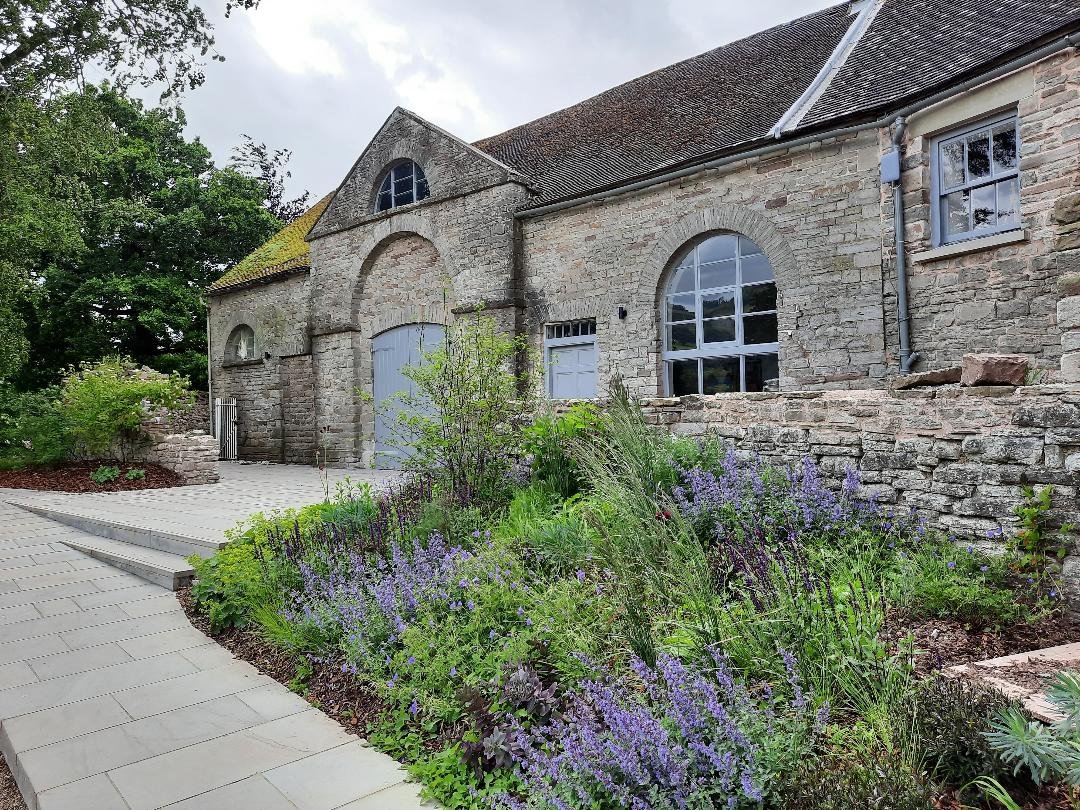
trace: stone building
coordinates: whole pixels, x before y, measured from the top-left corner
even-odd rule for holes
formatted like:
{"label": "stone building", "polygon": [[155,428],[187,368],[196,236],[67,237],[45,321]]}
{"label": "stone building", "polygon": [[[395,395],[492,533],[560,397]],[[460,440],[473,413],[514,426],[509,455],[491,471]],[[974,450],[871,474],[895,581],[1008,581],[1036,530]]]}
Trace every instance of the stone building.
{"label": "stone building", "polygon": [[[945,382],[968,353],[1014,354],[1044,403],[1076,410],[1053,430],[1075,433],[1052,457],[1065,487],[1080,473],[1080,388],[1080,324],[1080,239],[1080,7],[1076,0],[857,0],[814,13],[641,77],[563,110],[472,144],[401,108],[392,112],[335,191],[212,286],[210,296],[212,396],[237,402],[238,451],[242,458],[310,462],[320,448],[333,463],[393,464],[394,452],[373,405],[407,384],[399,371],[454,318],[482,309],[512,333],[525,334],[546,359],[544,386],[552,398],[594,396],[617,373],[641,397],[715,395],[745,403],[770,398],[769,419],[782,419],[786,404],[838,389],[855,402],[834,432],[859,433],[859,405],[878,415],[876,401],[936,370]],[[719,399],[707,408],[713,421],[754,410]],[[807,426],[791,446],[801,452],[854,445],[811,441]],[[1011,430],[1017,408],[990,408],[1009,425],[980,424],[978,431]],[[918,468],[920,450],[895,449],[901,469]],[[727,432],[745,442],[756,425],[738,423]],[[984,389],[982,396],[1024,396],[1020,389]],[[958,492],[940,510],[950,515],[965,495]],[[882,497],[903,502],[905,489],[894,487]],[[939,464],[925,470],[928,496]]]}

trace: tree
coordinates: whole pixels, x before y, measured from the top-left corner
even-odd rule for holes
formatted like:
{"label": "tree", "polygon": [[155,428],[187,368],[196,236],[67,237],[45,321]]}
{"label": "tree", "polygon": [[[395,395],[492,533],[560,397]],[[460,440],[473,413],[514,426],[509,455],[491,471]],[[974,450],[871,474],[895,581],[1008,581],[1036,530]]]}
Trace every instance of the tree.
{"label": "tree", "polygon": [[24,315],[35,361],[24,368],[16,381],[20,387],[37,387],[54,382],[66,367],[107,355],[121,354],[163,371],[178,371],[201,387],[206,377],[204,290],[213,279],[272,235],[283,224],[266,209],[264,184],[231,168],[217,169],[205,145],[183,139],[184,115],[179,107],[148,109],[108,87],[89,87],[77,96],[106,122],[111,141],[108,149],[92,152],[81,179],[85,201],[80,204],[81,249],[42,254],[33,266]]}
{"label": "tree", "polygon": [[[200,7],[187,0],[0,0],[0,87],[26,92],[33,88],[51,92],[82,79],[84,68],[96,63],[121,90],[136,82],[144,86],[162,85],[168,95],[178,93],[186,87],[195,88],[204,81],[202,58],[222,59],[214,50],[213,27]],[[226,16],[235,8],[253,8],[259,0],[226,0]]]}
{"label": "tree", "polygon": [[310,192],[305,190],[301,195],[291,200],[285,200],[285,181],[291,177],[291,173],[286,167],[292,155],[291,149],[271,149],[263,142],[256,142],[250,135],[242,134],[243,143],[234,148],[231,165],[239,170],[260,180],[265,185],[266,207],[277,219],[285,223],[293,221],[308,209]]}

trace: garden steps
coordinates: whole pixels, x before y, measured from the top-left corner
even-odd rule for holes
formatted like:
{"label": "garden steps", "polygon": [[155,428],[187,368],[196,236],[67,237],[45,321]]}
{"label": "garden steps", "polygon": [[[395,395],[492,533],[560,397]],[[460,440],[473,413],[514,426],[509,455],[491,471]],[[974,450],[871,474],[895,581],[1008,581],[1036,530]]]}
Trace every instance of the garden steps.
{"label": "garden steps", "polygon": [[63,544],[162,587],[175,591],[191,583],[195,571],[183,556],[104,537],[82,534],[82,536],[60,540]]}
{"label": "garden steps", "polygon": [[9,503],[36,514],[96,536],[185,558],[194,554],[203,557],[208,557],[227,543],[222,532],[205,532],[194,526],[187,532],[181,532],[173,528],[177,523],[170,522],[167,529],[151,515],[144,517],[126,516],[118,519],[116,513],[105,510],[95,510],[92,504],[82,505],[71,504],[57,505],[26,500],[9,499]]}
{"label": "garden steps", "polygon": [[1020,702],[1030,714],[1048,724],[1061,719],[1061,715],[1041,691],[1012,682],[1001,676],[1014,667],[1036,663],[1045,665],[1046,670],[1080,669],[1080,642],[1067,644],[998,657],[968,664],[949,667],[945,672],[947,676],[979,681]]}

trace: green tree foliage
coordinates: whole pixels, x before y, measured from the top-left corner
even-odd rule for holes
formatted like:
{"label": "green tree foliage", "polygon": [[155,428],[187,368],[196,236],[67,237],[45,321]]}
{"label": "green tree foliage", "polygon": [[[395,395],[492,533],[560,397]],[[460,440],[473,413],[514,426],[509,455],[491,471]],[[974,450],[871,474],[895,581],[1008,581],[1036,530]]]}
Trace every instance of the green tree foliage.
{"label": "green tree foliage", "polygon": [[88,87],[78,98],[104,126],[108,147],[90,151],[76,180],[82,200],[78,208],[82,243],[74,242],[70,249],[42,250],[32,262],[24,317],[36,360],[16,380],[24,388],[53,383],[66,367],[117,352],[161,370],[180,372],[200,387],[205,380],[205,310],[202,293],[215,277],[267,239],[282,224],[265,208],[266,184],[233,168],[216,168],[204,144],[183,138],[184,114],[179,108],[147,109],[110,88]]}
{"label": "green tree foliage", "polygon": [[[86,66],[96,65],[123,88],[135,83],[145,86],[161,85],[168,94],[203,84],[202,59],[222,59],[213,50],[212,26],[198,4],[185,0],[0,0],[0,87],[35,86],[50,91],[80,79]],[[253,8],[258,0],[226,0],[226,14],[234,8]]]}

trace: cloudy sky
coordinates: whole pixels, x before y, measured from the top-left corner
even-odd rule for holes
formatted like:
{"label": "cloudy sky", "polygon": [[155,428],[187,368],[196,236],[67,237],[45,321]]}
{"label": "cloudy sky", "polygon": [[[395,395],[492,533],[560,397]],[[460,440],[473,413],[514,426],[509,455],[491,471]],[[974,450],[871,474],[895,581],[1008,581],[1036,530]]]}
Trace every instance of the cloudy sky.
{"label": "cloudy sky", "polygon": [[[227,61],[208,65],[206,85],[190,93],[183,104],[189,119],[189,135],[201,137],[221,164],[244,132],[271,146],[292,148],[293,191],[310,189],[315,197],[333,189],[396,104],[408,108],[471,142],[569,105],[633,77],[801,15],[834,4],[834,0],[532,0],[263,0],[255,11],[235,13],[228,21],[217,16],[218,48]],[[217,3],[204,4],[210,14]]]}

